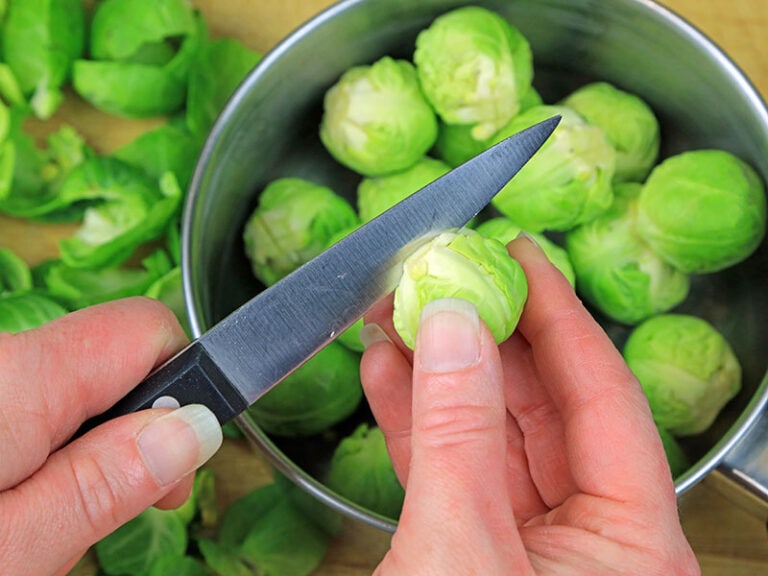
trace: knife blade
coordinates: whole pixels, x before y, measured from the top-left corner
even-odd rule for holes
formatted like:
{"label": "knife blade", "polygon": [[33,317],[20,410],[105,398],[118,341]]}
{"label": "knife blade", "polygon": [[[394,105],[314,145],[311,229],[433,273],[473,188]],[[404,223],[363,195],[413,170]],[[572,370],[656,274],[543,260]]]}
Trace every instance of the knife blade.
{"label": "knife blade", "polygon": [[371,306],[395,288],[403,261],[418,245],[445,229],[461,227],[482,210],[544,143],[558,124],[560,117],[555,116],[504,140],[411,195],[244,304],[158,368],[109,410],[85,423],[81,433],[108,419],[153,406],[160,398],[180,404],[201,403],[209,407],[222,424],[235,417],[363,315]]}

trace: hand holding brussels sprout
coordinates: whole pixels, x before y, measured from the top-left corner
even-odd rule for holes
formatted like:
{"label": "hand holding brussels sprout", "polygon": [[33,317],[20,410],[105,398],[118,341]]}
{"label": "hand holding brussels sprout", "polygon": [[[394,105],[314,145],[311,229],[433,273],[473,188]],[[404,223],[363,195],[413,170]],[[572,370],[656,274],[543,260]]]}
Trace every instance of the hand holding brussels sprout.
{"label": "hand holding brussels sprout", "polygon": [[[568,283],[533,244],[522,238],[511,243],[510,254],[521,263],[530,284],[529,298],[517,332],[499,347],[473,307],[464,300],[442,300],[431,303],[422,317],[412,358],[400,341],[391,322],[391,302],[380,304],[365,320],[379,325],[389,338],[378,336],[364,352],[361,376],[371,407],[387,442],[395,470],[407,493],[392,549],[380,566],[381,573],[419,573],[426,563],[437,573],[514,574],[546,555],[548,565],[566,573],[584,573],[585,557],[616,560],[587,568],[587,572],[621,572],[628,566],[648,565],[670,574],[694,574],[697,562],[680,526],[671,475],[660,436],[639,385],[608,337],[584,309]],[[583,519],[610,517],[610,534],[583,529]],[[482,555],[467,555],[466,550],[482,550]]]}

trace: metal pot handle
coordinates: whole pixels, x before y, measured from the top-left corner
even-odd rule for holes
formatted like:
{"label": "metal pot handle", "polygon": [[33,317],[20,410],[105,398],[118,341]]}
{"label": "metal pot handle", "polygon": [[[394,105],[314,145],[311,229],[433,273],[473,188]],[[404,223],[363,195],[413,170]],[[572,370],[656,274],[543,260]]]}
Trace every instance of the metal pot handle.
{"label": "metal pot handle", "polygon": [[729,499],[762,519],[768,519],[768,412],[764,409],[758,412],[756,418],[742,438],[727,452],[721,462],[707,477],[716,489]]}

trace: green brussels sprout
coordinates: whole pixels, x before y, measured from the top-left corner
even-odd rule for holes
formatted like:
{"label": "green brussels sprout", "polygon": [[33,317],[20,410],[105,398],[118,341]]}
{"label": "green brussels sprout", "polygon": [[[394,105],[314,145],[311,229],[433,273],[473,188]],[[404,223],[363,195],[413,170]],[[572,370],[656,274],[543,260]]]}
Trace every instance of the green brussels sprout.
{"label": "green brussels sprout", "polygon": [[349,500],[365,508],[391,519],[398,519],[404,500],[405,492],[396,475],[388,453],[383,433],[378,427],[360,424],[351,435],[343,439],[336,448],[332,457],[326,483],[328,487]]}
{"label": "green brussels sprout", "polygon": [[614,185],[615,201],[607,212],[567,233],[565,245],[574,268],[580,293],[583,297],[612,319],[625,324],[635,324],[655,314],[668,311],[686,299],[690,286],[689,277],[661,259],[637,234],[635,227],[637,215],[637,198],[642,188],[642,184],[626,182]]}
{"label": "green brussels sprout", "polygon": [[[435,145],[435,154],[442,159],[451,167],[456,167],[482,152],[492,144],[492,136],[482,139],[477,139],[471,134],[475,126],[466,124],[448,124],[441,121],[439,125],[438,135]],[[543,104],[542,98],[532,86],[525,94],[520,102],[520,112],[535,106]]]}
{"label": "green brussels sprout", "polygon": [[437,117],[422,93],[414,66],[410,62],[384,57],[371,65],[353,67],[345,72],[336,84],[326,91],[320,129],[320,137],[327,150],[338,162],[364,176],[378,176],[403,170],[413,165],[433,146],[437,136]]}
{"label": "green brussels sprout", "polygon": [[[544,252],[550,261],[567,279],[574,288],[576,284],[575,274],[569,257],[565,249],[555,243],[543,234],[533,233],[530,234]],[[524,230],[505,217],[495,217],[479,224],[475,230],[487,237],[495,238],[506,246],[510,242],[516,238]]]}
{"label": "green brussels sprout", "polygon": [[566,107],[545,105],[531,108],[515,117],[494,136],[495,143],[553,116],[561,115],[561,122],[539,151],[495,197],[492,202],[499,211],[529,232],[539,232],[544,230],[565,231],[591,220],[606,210],[613,201],[612,181],[615,163],[615,152],[601,128],[587,124],[579,114]]}
{"label": "green brussels sprout", "polygon": [[470,229],[443,232],[416,250],[403,264],[403,274],[395,291],[393,320],[395,328],[405,344],[413,349],[422,308],[430,301],[442,298],[461,298],[472,303],[498,343],[507,339],[517,326],[528,292],[527,280],[519,263],[510,257],[504,245],[496,239],[486,237]]}
{"label": "green brussels sprout", "polygon": [[473,124],[472,136],[479,141],[489,138],[519,112],[521,99],[530,88],[533,76],[533,59],[528,41],[519,31],[497,13],[479,7],[469,6],[456,9],[437,17],[430,26],[419,33],[413,58],[425,94],[443,121],[449,124]]}
{"label": "green brussels sprout", "polygon": [[609,141],[616,150],[616,161],[614,181],[643,181],[655,163],[658,155],[660,143],[660,128],[659,123],[652,109],[638,96],[620,89],[606,82],[597,82],[580,87],[563,100],[561,104],[576,111],[590,124],[603,128]]}
{"label": "green brussels sprout", "polygon": [[661,257],[682,271],[689,273],[705,273],[718,271],[746,259],[759,245],[765,233],[766,219],[766,203],[763,181],[751,166],[732,154],[722,150],[696,150],[682,153],[667,159],[653,169],[639,197],[637,228],[640,235]]}
{"label": "green brussels sprout", "polygon": [[707,320],[684,314],[662,314],[644,321],[631,332],[624,346],[623,354],[628,365],[640,382],[658,426],[677,436],[693,435],[706,430],[713,422],[724,405],[738,393],[741,387],[741,366],[727,340]]}
{"label": "green brussels sprout", "polygon": [[357,214],[349,203],[329,188],[300,178],[287,177],[275,180],[267,185],[260,196],[258,205],[247,221],[244,231],[245,248],[256,277],[268,286],[273,284],[324,250],[331,236],[340,230],[348,228],[358,223]]}
{"label": "green brussels sprout", "polygon": [[362,390],[359,372],[359,355],[334,342],[330,342],[310,359],[263,396],[249,408],[249,412],[261,428],[267,433],[287,437],[305,437],[323,432],[346,418],[356,410],[362,398]]}
{"label": "green brussels sprout", "polygon": [[689,469],[691,463],[689,458],[676,438],[670,432],[663,428],[657,427],[671,472],[673,478],[676,478]]}
{"label": "green brussels sprout", "polygon": [[401,172],[377,177],[370,177],[362,179],[357,188],[357,205],[358,213],[362,222],[369,221],[428,184],[450,171],[450,167],[442,161],[425,156],[409,168]]}

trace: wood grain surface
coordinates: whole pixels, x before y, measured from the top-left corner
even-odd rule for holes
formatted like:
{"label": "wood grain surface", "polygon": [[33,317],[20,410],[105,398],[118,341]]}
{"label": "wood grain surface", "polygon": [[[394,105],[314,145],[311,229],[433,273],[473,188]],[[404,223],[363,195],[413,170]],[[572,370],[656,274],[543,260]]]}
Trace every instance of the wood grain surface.
{"label": "wood grain surface", "polygon": [[[681,503],[681,515],[685,529],[707,576],[730,576],[768,574],[768,537],[764,520],[749,514],[721,495],[711,479],[696,486]],[[764,97],[768,99],[768,42],[764,39],[768,25],[768,3],[763,0],[666,0],[663,4],[686,19],[716,42],[744,72]],[[330,0],[195,0],[195,4],[204,12],[214,34],[238,38],[255,49],[266,51],[297,26],[330,4]],[[354,576],[370,574],[388,547],[389,535],[348,520],[343,531],[335,541],[323,564],[315,573],[319,576]],[[272,471],[263,457],[243,442],[228,441],[211,462],[218,481],[220,505],[224,506],[242,493],[270,480]],[[98,151],[108,152],[157,122],[129,122],[106,118],[72,96],[53,122],[70,122],[76,125]],[[33,225],[28,222],[0,217],[0,246],[10,246],[31,263],[36,263],[57,254],[57,239],[70,234],[71,226]],[[87,559],[72,572],[80,576],[94,573],[94,566]],[[43,126],[32,126],[41,134],[48,129]]]}

